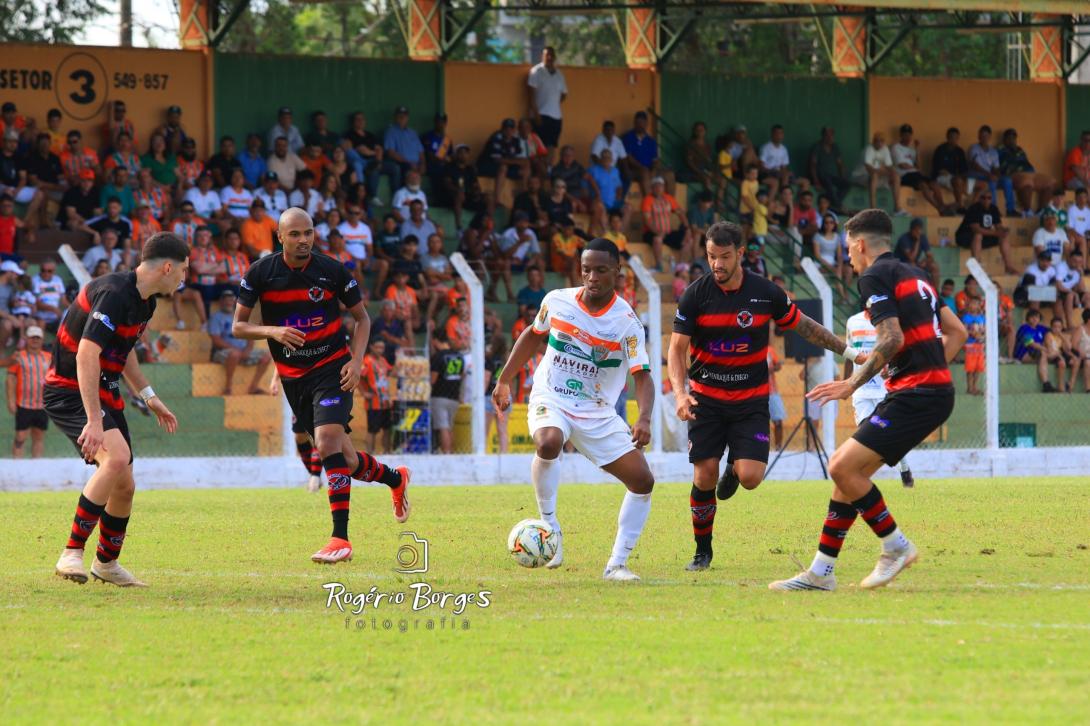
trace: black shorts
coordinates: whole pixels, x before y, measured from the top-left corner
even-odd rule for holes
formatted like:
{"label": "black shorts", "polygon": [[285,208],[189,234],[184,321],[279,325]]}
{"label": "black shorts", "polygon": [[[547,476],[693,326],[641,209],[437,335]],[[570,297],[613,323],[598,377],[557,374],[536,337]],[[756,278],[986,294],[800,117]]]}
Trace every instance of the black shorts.
{"label": "black shorts", "polygon": [[728,462],[744,459],[767,463],[769,451],[769,435],[770,417],[768,399],[764,398],[741,405],[725,405],[701,394],[693,394],[699,403],[694,410],[696,418],[688,422],[689,448],[689,461],[693,463],[708,459],[721,459],[725,449],[729,448]]}
{"label": "black shorts", "polygon": [[562,120],[548,116],[540,115],[539,122],[535,125],[534,129],[546,147],[557,147],[562,128]]}
{"label": "black shorts", "polygon": [[390,428],[392,424],[392,410],[387,408],[385,409],[369,409],[367,412],[367,430],[369,434],[374,434]]}
{"label": "black shorts", "polygon": [[291,428],[293,434],[303,434],[307,433],[305,429],[299,424],[297,417],[293,413],[292,417]]}
{"label": "black shorts", "polygon": [[[671,231],[663,237],[663,245],[679,251],[682,248],[687,230],[683,228]],[[648,230],[644,235],[644,242],[652,245],[655,234]]]}
{"label": "black shorts", "polygon": [[948,419],[954,407],[955,394],[952,387],[940,389],[914,388],[892,393],[879,403],[872,415],[861,423],[853,435],[854,439],[875,452],[888,464],[892,466],[903,459],[906,454],[922,442]]}
{"label": "black shorts", "polygon": [[343,426],[346,432],[351,432],[348,424],[352,417],[353,393],[341,390],[340,369],[349,359],[346,355],[298,379],[282,379],[282,387],[294,417],[293,431],[300,433],[305,432],[314,437],[315,428],[322,425],[339,424]]}
{"label": "black shorts", "polygon": [[[958,246],[965,249],[970,249],[972,240],[974,233],[970,228],[963,230],[958,230],[955,235],[955,241]],[[999,246],[1000,241],[998,236],[994,235],[984,235],[982,238],[982,249],[987,249]]]}
{"label": "black shorts", "polygon": [[918,191],[923,184],[929,181],[923,174],[917,171],[912,171],[904,174],[900,179],[900,183],[902,186],[906,186]]}
{"label": "black shorts", "polygon": [[[67,436],[83,457],[78,439],[87,423],[87,416],[79,391],[46,386],[43,393],[43,399],[48,417],[55,423],[59,430]],[[102,405],[103,432],[115,429],[119,430],[130,450],[130,465],[133,460],[131,437],[123,409],[113,409]],[[88,464],[96,463],[88,460]]]}
{"label": "black shorts", "polygon": [[47,414],[44,409],[30,409],[19,406],[16,410],[14,421],[16,431],[23,431],[31,428],[43,430],[48,430],[49,419]]}

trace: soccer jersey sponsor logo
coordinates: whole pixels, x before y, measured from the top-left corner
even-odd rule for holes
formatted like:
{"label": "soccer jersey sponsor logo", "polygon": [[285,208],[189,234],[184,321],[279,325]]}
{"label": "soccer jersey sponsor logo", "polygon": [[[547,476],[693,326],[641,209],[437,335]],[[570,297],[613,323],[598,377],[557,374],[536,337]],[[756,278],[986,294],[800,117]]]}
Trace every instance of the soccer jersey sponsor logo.
{"label": "soccer jersey sponsor logo", "polygon": [[296,357],[314,357],[329,352],[331,345],[327,345],[319,346],[315,348],[305,348],[297,349],[293,351],[285,347],[282,354],[283,358]]}
{"label": "soccer jersey sponsor logo", "polygon": [[540,325],[544,325],[548,317],[548,305],[542,304],[539,311],[538,316],[538,322]]}
{"label": "soccer jersey sponsor logo", "polygon": [[535,409],[534,413],[535,417],[541,418],[547,415],[547,407],[543,405],[538,405]]}
{"label": "soccer jersey sponsor logo", "polygon": [[769,438],[768,434],[762,433],[756,433],[754,438],[758,441],[764,443],[769,443]]}
{"label": "soccer jersey sponsor logo", "polygon": [[[346,292],[357,286],[357,282],[355,279],[351,279],[345,287],[344,290]],[[319,278],[323,281],[325,281],[325,278]]]}
{"label": "soccer jersey sponsor logo", "polygon": [[331,493],[339,491],[350,486],[351,479],[348,475],[342,474],[330,474],[328,478],[328,491]]}
{"label": "soccer jersey sponsor logo", "polygon": [[632,359],[636,358],[638,350],[638,340],[636,336],[629,336],[625,338],[625,347],[628,359]]}
{"label": "soccer jersey sponsor logo", "polygon": [[585,360],[573,360],[559,353],[555,353],[550,362],[560,370],[570,375],[576,375],[588,379],[595,378],[598,374],[598,366]]}
{"label": "soccer jersey sponsor logo", "polygon": [[890,423],[888,420],[882,418],[877,415],[873,415],[869,419],[871,423],[883,429],[887,428]]}
{"label": "soccer jersey sponsor logo", "polygon": [[246,280],[244,277],[240,282],[240,287],[246,290],[248,290],[252,291],[253,288],[251,286]]}
{"label": "soccer jersey sponsor logo", "polygon": [[592,347],[592,360],[596,363],[600,363],[606,360],[609,356],[610,351],[606,346],[600,345],[596,345]]}
{"label": "soccer jersey sponsor logo", "polygon": [[314,302],[318,302],[322,300],[324,292],[324,290],[320,287],[315,286],[308,289],[307,293],[310,300]]}
{"label": "soccer jersey sponsor logo", "polygon": [[737,383],[746,381],[750,377],[748,373],[734,373],[726,374],[705,370],[701,370],[701,378],[706,380],[709,379],[726,383]]}
{"label": "soccer jersey sponsor logo", "polygon": [[867,300],[864,307],[869,308],[873,305],[883,301],[888,300],[888,295],[879,295],[871,295]]}
{"label": "soccer jersey sponsor logo", "polygon": [[754,319],[753,314],[747,310],[741,310],[737,315],[736,319],[739,327],[743,328],[747,328],[753,325]]}
{"label": "soccer jersey sponsor logo", "polygon": [[337,396],[339,397],[334,397],[323,399],[319,401],[319,405],[323,407],[331,407],[336,405],[341,402],[341,397]]}
{"label": "soccer jersey sponsor logo", "polygon": [[123,544],[125,536],[123,534],[109,537],[109,542],[115,547],[120,548]]}
{"label": "soccer jersey sponsor logo", "polygon": [[295,314],[288,317],[283,320],[281,324],[283,327],[287,327],[304,330],[323,327],[326,323],[324,314],[304,315]]}
{"label": "soccer jersey sponsor logo", "polygon": [[747,335],[736,339],[723,339],[710,341],[706,344],[706,348],[709,353],[720,355],[733,355],[747,354],[751,352],[752,339]]}
{"label": "soccer jersey sponsor logo", "polygon": [[687,318],[678,311],[676,311],[675,313],[675,317],[677,320],[684,321],[682,322],[687,321]]}
{"label": "soccer jersey sponsor logo", "polygon": [[112,331],[116,331],[116,325],[110,320],[109,316],[99,311],[92,312],[92,318],[98,320],[106,327]]}

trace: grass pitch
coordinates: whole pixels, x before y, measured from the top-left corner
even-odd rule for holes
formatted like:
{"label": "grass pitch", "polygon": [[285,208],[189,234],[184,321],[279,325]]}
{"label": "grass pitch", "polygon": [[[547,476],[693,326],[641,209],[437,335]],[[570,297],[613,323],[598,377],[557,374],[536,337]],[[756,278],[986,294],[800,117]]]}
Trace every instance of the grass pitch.
{"label": "grass pitch", "polygon": [[[692,552],[686,485],[658,485],[648,526],[630,566],[644,578],[640,584],[603,583],[599,578],[613,539],[621,486],[562,485],[559,513],[565,528],[566,566],[560,571],[522,570],[508,558],[503,544],[512,524],[537,512],[530,486],[415,488],[413,519],[403,527],[393,522],[384,486],[353,491],[354,562],[333,567],[312,565],[307,558],[328,536],[328,503],[302,490],[139,491],[122,562],[152,585],[147,590],[122,590],[92,582],[80,587],[52,575],[76,503],[76,494],[0,494],[2,573],[0,584],[0,710],[6,723],[78,721],[85,723],[511,722],[566,723],[848,722],[852,721],[1065,722],[1086,719],[1090,707],[1090,478],[923,481],[910,492],[888,483],[883,489],[894,516],[920,548],[921,562],[884,591],[864,592],[854,586],[876,561],[878,542],[860,520],[852,530],[840,559],[838,593],[771,593],[766,583],[793,574],[812,557],[829,491],[825,482],[766,483],[756,492],[741,492],[718,511],[714,569],[695,575],[682,570]],[[488,608],[410,610],[412,583],[424,581],[436,592],[491,592]],[[329,581],[341,581],[350,592],[411,593],[402,606],[385,602],[357,616],[326,607]],[[402,528],[429,540],[428,573],[404,576],[394,572]]]}

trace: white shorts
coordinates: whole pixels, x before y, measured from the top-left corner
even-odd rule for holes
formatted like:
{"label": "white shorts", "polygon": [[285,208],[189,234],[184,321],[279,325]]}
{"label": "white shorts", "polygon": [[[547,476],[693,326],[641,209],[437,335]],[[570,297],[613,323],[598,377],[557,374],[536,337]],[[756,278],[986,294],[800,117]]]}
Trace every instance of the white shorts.
{"label": "white shorts", "polygon": [[884,399],[882,398],[861,398],[852,400],[855,422],[857,426],[872,415],[877,405]]}
{"label": "white shorts", "polygon": [[565,441],[569,441],[596,466],[603,467],[616,461],[629,452],[635,449],[630,428],[622,418],[616,415],[599,418],[585,418],[573,416],[547,403],[532,400],[528,407],[528,425],[531,438],[540,428],[553,427],[560,429]]}
{"label": "white shorts", "polygon": [[20,204],[29,204],[33,199],[37,191],[37,187],[25,186],[17,191],[15,187],[7,187],[0,184],[0,193],[12,196],[15,203]]}

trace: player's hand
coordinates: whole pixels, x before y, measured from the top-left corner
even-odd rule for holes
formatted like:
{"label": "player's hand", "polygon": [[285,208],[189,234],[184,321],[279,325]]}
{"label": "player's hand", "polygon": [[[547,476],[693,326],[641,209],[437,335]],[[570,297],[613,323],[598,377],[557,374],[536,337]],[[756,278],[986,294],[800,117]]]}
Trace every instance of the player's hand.
{"label": "player's hand", "polygon": [[511,404],[511,396],[510,385],[505,383],[497,382],[492,393],[492,399],[495,410],[501,413],[507,411]]}
{"label": "player's hand", "polygon": [[293,351],[305,344],[305,335],[300,331],[296,329],[288,327],[276,327],[270,337],[274,340],[280,343],[292,351]]}
{"label": "player's hand", "polygon": [[353,360],[349,360],[341,369],[340,374],[341,389],[344,391],[351,391],[359,384],[361,372],[360,364]]}
{"label": "player's hand", "polygon": [[682,421],[695,420],[695,415],[692,410],[698,406],[697,400],[689,393],[683,393],[677,397],[676,412],[677,417]]}
{"label": "player's hand", "polygon": [[159,397],[156,396],[147,401],[147,406],[155,415],[158,421],[158,425],[169,433],[174,434],[177,429],[177,418],[162,401]]}
{"label": "player's hand", "polygon": [[103,446],[104,432],[101,418],[97,418],[88,421],[77,440],[81,453],[86,461],[93,462],[99,450],[105,450]]}
{"label": "player's hand", "polygon": [[650,441],[651,436],[650,421],[640,417],[632,429],[632,441],[638,449],[643,449]]}
{"label": "player's hand", "polygon": [[847,399],[853,393],[854,388],[850,380],[842,380],[840,381],[832,381],[820,384],[814,387],[805,397],[810,400],[820,404],[835,400]]}

